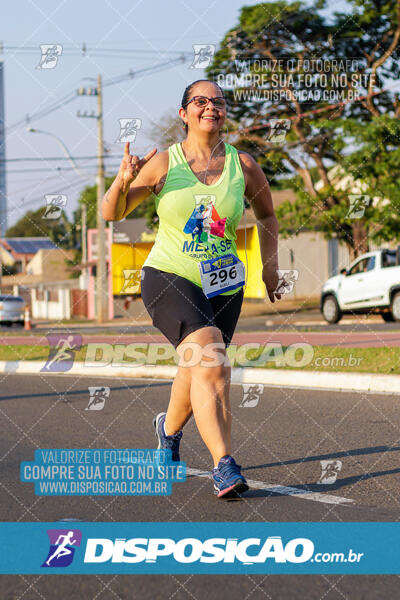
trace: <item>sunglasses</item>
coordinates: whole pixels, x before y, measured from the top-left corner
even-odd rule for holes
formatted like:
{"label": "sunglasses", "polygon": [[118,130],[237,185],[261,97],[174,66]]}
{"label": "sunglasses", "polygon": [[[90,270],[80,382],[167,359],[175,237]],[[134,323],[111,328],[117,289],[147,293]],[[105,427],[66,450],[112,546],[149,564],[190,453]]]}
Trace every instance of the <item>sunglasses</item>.
{"label": "sunglasses", "polygon": [[208,102],[211,101],[215,108],[220,109],[224,109],[226,105],[225,100],[223,96],[213,97],[215,98],[209,98],[205,96],[194,96],[187,104],[186,106],[192,102],[194,102],[195,106],[199,107],[203,107],[207,106]]}

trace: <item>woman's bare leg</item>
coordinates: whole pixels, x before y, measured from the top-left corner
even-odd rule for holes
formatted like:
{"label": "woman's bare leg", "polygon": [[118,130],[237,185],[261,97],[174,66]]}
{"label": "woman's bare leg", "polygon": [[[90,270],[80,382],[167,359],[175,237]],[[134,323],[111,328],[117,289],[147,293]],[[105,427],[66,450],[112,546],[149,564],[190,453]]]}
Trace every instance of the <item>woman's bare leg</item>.
{"label": "woman's bare leg", "polygon": [[[188,335],[178,348],[178,354],[185,359],[185,363],[191,366],[180,366],[178,372],[179,376],[174,383],[167,415],[166,435],[172,434],[181,429],[190,417],[193,411],[197,426],[201,436],[212,456],[216,467],[221,457],[231,453],[231,415],[229,399],[230,380],[231,372],[220,330],[215,327],[204,327]],[[195,349],[192,361],[185,353],[185,343]],[[204,351],[208,345],[208,350],[205,355]],[[213,348],[215,353],[210,354]],[[215,345],[210,348],[210,344]]]}
{"label": "woman's bare leg", "polygon": [[[214,460],[214,466],[218,465],[220,458],[231,453],[231,414],[229,397],[231,370],[220,330],[215,327],[204,327],[193,332],[187,336],[177,349],[179,356],[185,360],[184,364],[188,364],[192,366],[179,366],[177,375],[172,386],[171,396],[166,418],[165,431],[168,436],[182,429],[193,413],[200,434]],[[184,344],[198,347],[197,354],[198,360],[188,358]],[[210,344],[217,345],[212,356],[209,350],[208,356],[204,354],[204,348]]]}
{"label": "woman's bare leg", "polygon": [[164,426],[166,435],[172,435],[182,429],[186,423],[190,418],[192,414],[192,410],[190,398],[191,374],[190,369],[182,367],[178,367],[178,371],[172,386],[170,400],[166,416],[165,424]]}

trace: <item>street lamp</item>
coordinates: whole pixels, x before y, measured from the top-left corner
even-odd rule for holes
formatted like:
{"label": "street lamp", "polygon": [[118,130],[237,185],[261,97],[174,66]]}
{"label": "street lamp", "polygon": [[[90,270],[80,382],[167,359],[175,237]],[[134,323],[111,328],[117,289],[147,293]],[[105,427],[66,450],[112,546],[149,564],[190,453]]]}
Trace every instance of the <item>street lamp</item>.
{"label": "street lamp", "polygon": [[[76,162],[70,153],[67,147],[63,141],[54,133],[43,130],[30,127],[31,128],[27,128],[27,132],[39,133],[47,135],[54,138],[58,143],[61,147],[72,165],[74,169],[78,174],[81,177],[88,180],[87,176],[81,172]],[[86,265],[87,259],[87,249],[86,240],[87,234],[86,230],[87,216],[87,212],[85,203],[82,203],[82,230],[81,234],[82,238],[82,263]],[[88,271],[87,267],[84,267],[85,280],[86,280]]]}
{"label": "street lamp", "polygon": [[55,139],[61,147],[68,158],[70,162],[78,174],[83,178],[87,179],[87,176],[81,172],[76,162],[71,155],[67,147],[63,141],[54,133],[39,129],[33,128],[27,128],[27,132],[39,133],[51,136]]}

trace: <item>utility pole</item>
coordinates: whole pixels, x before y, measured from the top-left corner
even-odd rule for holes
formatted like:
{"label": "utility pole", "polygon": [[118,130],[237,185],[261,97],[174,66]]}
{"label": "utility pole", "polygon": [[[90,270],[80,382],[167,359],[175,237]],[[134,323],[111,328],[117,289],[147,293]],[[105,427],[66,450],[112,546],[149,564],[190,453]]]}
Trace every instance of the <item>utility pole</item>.
{"label": "utility pole", "polygon": [[97,78],[98,134],[98,149],[97,153],[98,157],[97,188],[97,270],[96,274],[97,310],[97,322],[102,323],[107,319],[108,300],[108,281],[106,265],[106,257],[105,252],[106,248],[105,239],[105,223],[102,215],[101,206],[105,191],[104,174],[104,161],[103,156],[104,152],[103,135],[103,117],[102,94],[102,79],[100,73]]}
{"label": "utility pole", "polygon": [[[98,323],[102,323],[107,319],[108,313],[108,279],[106,257],[105,223],[102,215],[101,206],[105,191],[104,174],[104,160],[103,123],[102,80],[101,75],[97,75],[97,88],[79,88],[78,95],[93,95],[97,96],[97,115],[92,111],[89,115],[87,111],[82,112],[78,111],[77,116],[87,118],[96,118],[98,126],[97,155],[97,174],[96,178],[97,190],[97,256],[96,279],[96,315]],[[82,229],[86,230],[86,214],[82,213]]]}
{"label": "utility pole", "polygon": [[[82,202],[81,213],[81,236],[82,258],[82,263],[85,264],[87,263],[87,211],[86,204]],[[84,273],[87,273],[87,267],[84,268]]]}
{"label": "utility pole", "polygon": [[[3,61],[0,61],[0,238],[4,237],[7,229],[7,205],[6,182],[5,144],[5,131],[4,98],[4,80],[3,73],[4,65]],[[2,258],[0,252],[0,287],[2,283]],[[2,51],[2,45],[0,45],[0,54]]]}

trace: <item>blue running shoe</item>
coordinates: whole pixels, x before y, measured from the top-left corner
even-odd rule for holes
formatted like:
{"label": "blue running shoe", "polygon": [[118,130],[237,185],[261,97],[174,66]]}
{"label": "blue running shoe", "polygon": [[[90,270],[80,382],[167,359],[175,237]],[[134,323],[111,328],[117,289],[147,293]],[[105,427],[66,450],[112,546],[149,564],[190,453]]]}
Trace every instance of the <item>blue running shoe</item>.
{"label": "blue running shoe", "polygon": [[232,456],[226,455],[219,460],[218,467],[213,469],[213,477],[215,494],[217,494],[218,498],[231,498],[248,490],[249,488],[245,478],[240,472],[241,466],[236,463]]}
{"label": "blue running shoe", "polygon": [[168,449],[168,448],[172,450],[172,461],[180,461],[179,449],[180,441],[184,432],[180,431],[173,435],[169,436],[165,435],[164,426],[166,414],[167,413],[163,412],[157,415],[153,420],[153,425],[155,429],[158,440],[158,449]]}

